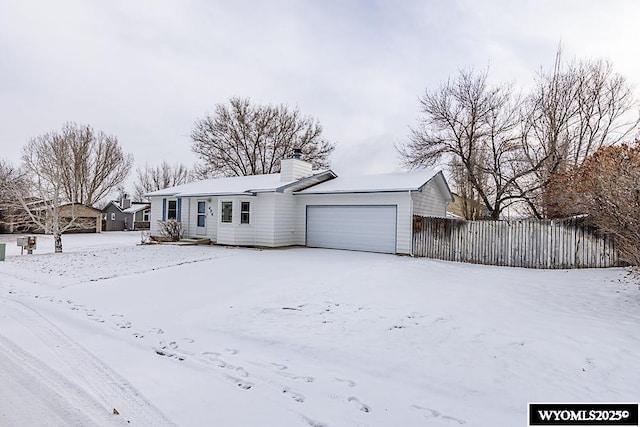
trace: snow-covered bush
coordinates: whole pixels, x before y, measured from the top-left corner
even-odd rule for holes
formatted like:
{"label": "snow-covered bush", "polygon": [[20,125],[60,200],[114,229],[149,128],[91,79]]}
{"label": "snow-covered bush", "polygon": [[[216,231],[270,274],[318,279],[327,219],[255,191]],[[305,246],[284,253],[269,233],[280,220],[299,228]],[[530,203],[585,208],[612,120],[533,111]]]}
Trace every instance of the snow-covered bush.
{"label": "snow-covered bush", "polygon": [[167,238],[171,241],[178,241],[182,238],[184,233],[181,222],[174,220],[168,220],[166,221],[158,221],[159,230],[161,235]]}

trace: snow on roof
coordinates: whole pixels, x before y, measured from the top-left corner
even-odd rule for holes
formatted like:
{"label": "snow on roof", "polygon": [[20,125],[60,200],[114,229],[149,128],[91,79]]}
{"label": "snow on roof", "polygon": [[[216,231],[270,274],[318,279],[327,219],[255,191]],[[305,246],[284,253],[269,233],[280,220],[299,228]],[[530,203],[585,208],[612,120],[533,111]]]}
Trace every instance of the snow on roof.
{"label": "snow on roof", "polygon": [[132,206],[128,208],[123,210],[124,213],[135,213],[142,210],[146,209],[150,207],[150,204],[145,203],[141,204],[137,203],[132,205]]}
{"label": "snow on roof", "polygon": [[403,172],[382,174],[338,177],[333,179],[298,192],[297,194],[341,193],[374,192],[390,192],[418,190],[441,171],[435,170],[422,169],[409,172]]}
{"label": "snow on roof", "polygon": [[265,192],[272,191],[296,181],[280,182],[280,173],[272,174],[257,175],[211,179],[198,181],[169,188],[152,192],[145,195],[150,197],[159,196],[200,196],[240,194],[250,192]]}
{"label": "snow on roof", "polygon": [[[409,172],[404,172],[370,175],[338,177],[296,192],[296,194],[379,192],[417,191],[441,171],[422,169]],[[280,181],[280,173],[211,179],[198,181],[149,193],[145,196],[153,197],[164,196],[204,196],[227,195],[276,191],[291,184],[310,178],[284,182]],[[330,172],[332,176],[334,172],[326,171],[314,171],[314,177]]]}

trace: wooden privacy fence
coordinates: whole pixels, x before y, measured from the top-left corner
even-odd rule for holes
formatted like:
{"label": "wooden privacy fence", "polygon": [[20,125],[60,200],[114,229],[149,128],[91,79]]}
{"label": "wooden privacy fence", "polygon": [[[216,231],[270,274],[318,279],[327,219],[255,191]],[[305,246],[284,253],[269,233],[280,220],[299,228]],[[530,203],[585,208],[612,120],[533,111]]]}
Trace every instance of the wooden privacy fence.
{"label": "wooden privacy fence", "polygon": [[586,225],[582,219],[552,220],[468,221],[459,219],[439,218],[414,216],[413,229],[413,255],[444,260],[503,266],[534,268],[579,268],[620,266],[625,264],[620,260],[613,237],[596,233],[595,228]]}

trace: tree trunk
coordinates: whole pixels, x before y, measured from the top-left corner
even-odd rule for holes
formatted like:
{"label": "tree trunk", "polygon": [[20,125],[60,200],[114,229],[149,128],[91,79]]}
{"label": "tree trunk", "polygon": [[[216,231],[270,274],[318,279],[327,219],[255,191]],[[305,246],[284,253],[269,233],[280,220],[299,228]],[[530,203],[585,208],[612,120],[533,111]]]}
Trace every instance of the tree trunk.
{"label": "tree trunk", "polygon": [[55,249],[55,253],[62,253],[62,238],[61,233],[54,233],[54,239]]}

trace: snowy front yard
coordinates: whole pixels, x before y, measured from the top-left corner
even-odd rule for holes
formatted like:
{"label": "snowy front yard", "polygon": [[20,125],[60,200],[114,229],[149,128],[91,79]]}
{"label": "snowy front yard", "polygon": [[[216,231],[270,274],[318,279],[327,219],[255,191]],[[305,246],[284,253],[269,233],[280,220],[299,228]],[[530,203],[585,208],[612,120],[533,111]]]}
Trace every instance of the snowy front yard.
{"label": "snowy front yard", "polygon": [[65,254],[10,255],[0,268],[0,368],[34,400],[56,399],[57,408],[77,407],[77,413],[28,403],[14,397],[6,383],[0,384],[0,424],[30,424],[39,417],[55,415],[63,422],[162,424],[171,421],[180,425],[386,425],[478,426],[525,425],[528,401],[622,402],[638,400],[640,340],[640,293],[624,269],[551,271],[488,267],[356,252],[310,249],[262,250],[207,247],[139,246],[137,233],[105,233],[99,236],[64,236]]}

